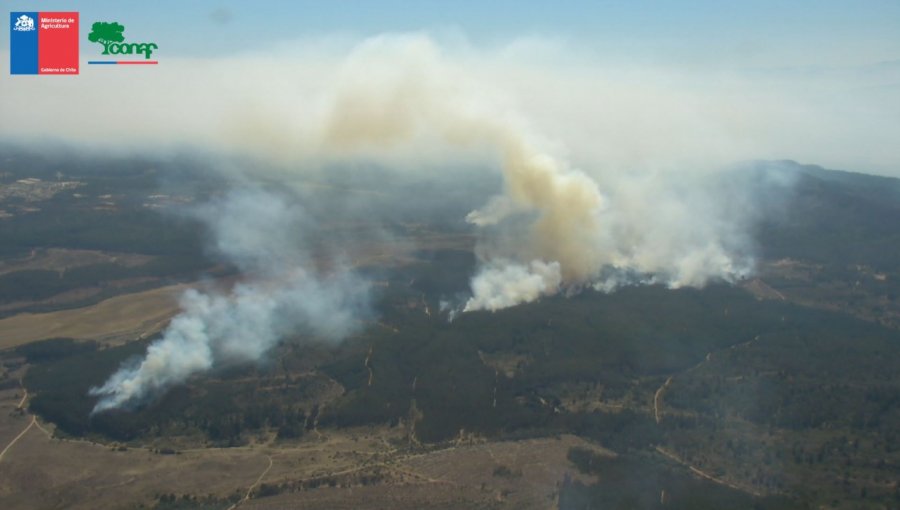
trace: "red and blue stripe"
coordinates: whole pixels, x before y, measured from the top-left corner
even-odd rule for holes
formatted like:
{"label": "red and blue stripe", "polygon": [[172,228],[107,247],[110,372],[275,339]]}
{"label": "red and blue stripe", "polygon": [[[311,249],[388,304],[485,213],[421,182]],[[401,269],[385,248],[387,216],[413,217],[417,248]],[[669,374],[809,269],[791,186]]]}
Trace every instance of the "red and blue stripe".
{"label": "red and blue stripe", "polygon": [[104,61],[89,61],[86,63],[93,65],[154,65],[158,64],[158,61],[152,60],[136,60],[114,61],[102,60]]}

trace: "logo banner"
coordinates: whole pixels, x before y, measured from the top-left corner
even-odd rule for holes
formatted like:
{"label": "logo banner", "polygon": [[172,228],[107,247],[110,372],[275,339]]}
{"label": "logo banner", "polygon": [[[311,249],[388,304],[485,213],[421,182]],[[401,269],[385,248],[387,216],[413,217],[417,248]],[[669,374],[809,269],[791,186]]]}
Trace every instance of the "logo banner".
{"label": "logo banner", "polygon": [[16,75],[46,75],[61,74],[66,75],[79,74],[79,12],[10,12],[10,73]]}

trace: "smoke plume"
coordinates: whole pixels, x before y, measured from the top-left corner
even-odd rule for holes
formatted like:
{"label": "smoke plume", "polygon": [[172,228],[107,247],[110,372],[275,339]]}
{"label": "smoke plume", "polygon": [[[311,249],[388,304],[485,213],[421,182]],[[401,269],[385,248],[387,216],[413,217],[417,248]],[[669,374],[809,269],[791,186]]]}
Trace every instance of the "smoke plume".
{"label": "smoke plume", "polygon": [[543,295],[552,295],[558,291],[562,279],[558,262],[547,264],[540,261],[532,261],[528,266],[504,261],[494,261],[487,267],[483,268],[471,281],[473,297],[469,298],[463,309],[463,312],[482,309],[493,311],[534,300]]}
{"label": "smoke plume", "polygon": [[466,217],[471,224],[485,230],[486,240],[478,248],[481,266],[471,282],[472,297],[463,305],[463,311],[495,310],[534,300],[541,296],[589,285],[606,290],[645,279],[631,279],[628,275],[645,275],[672,287],[705,285],[710,279],[735,280],[752,270],[752,256],[743,218],[727,211],[727,197],[718,197],[705,176],[689,171],[679,175],[614,172],[601,166],[589,172],[574,167],[558,153],[563,152],[501,100],[491,100],[493,92],[444,60],[438,48],[427,39],[383,39],[370,40],[352,53],[336,79],[335,92],[325,114],[320,144],[323,151],[372,159],[389,152],[439,142],[463,150],[479,152],[498,162],[504,179],[503,192]]}
{"label": "smoke plume", "polygon": [[[266,181],[301,188],[305,176],[327,176],[329,168],[384,169],[393,181],[431,182],[416,195],[398,193],[384,200],[435,208],[449,181],[469,179],[468,190],[500,177],[501,185],[481,194],[495,194],[464,217],[477,234],[477,267],[470,281],[471,297],[445,307],[451,313],[496,310],[589,287],[608,292],[624,285],[652,283],[673,287],[701,286],[713,280],[734,281],[753,271],[755,250],[750,234],[760,206],[751,189],[726,183],[720,170],[737,161],[758,158],[791,158],[838,162],[847,151],[822,156],[823,140],[860,140],[860,133],[891,133],[895,117],[880,118],[886,129],[853,130],[853,123],[835,122],[857,102],[833,110],[834,97],[811,97],[806,82],[776,83],[767,78],[706,79],[657,69],[631,69],[585,61],[564,51],[530,51],[531,46],[516,42],[495,52],[441,45],[425,34],[378,36],[347,47],[325,43],[289,46],[289,54],[236,56],[198,61],[173,59],[141,81],[104,75],[102,84],[88,76],[66,85],[88,110],[108,112],[86,130],[79,114],[57,119],[56,112],[73,106],[54,103],[53,81],[28,82],[0,98],[0,105],[18,120],[13,131],[0,126],[0,135],[23,140],[51,135],[90,148],[102,140],[103,149],[164,151],[186,143],[222,157],[266,161],[258,167]],[[258,359],[280,339],[301,330],[316,338],[335,339],[348,335],[366,312],[367,285],[340,265],[323,274],[309,258],[303,212],[283,197],[253,189],[233,193],[193,212],[209,227],[216,253],[239,268],[246,279],[229,291],[191,291],[182,296],[182,311],[140,362],[124,367],[91,393],[100,397],[96,411],[130,405],[221,362]],[[362,204],[348,210],[361,223],[377,222],[380,213]],[[362,176],[346,188],[364,192],[373,178]],[[317,207],[317,193],[298,189]],[[111,101],[129,108],[104,109]],[[477,171],[494,178],[472,180]]]}
{"label": "smoke plume", "polygon": [[123,366],[101,386],[91,389],[91,394],[100,398],[95,407],[95,412],[137,404],[200,372],[206,371],[223,362],[243,362],[259,360],[284,337],[300,331],[308,337],[325,340],[341,339],[354,331],[368,315],[367,284],[347,268],[337,267],[324,274],[317,272],[305,249],[303,240],[304,214],[296,205],[290,205],[284,197],[256,189],[237,191],[194,210],[192,214],[206,223],[212,235],[217,254],[238,267],[248,280],[235,285],[230,292],[189,290],[181,298],[181,313],[172,320],[160,339],[151,344],[142,360]]}
{"label": "smoke plume", "polygon": [[[394,179],[403,180],[408,173],[453,172],[453,166],[498,169],[503,178],[502,191],[465,218],[480,232],[479,267],[471,282],[472,298],[459,306],[466,311],[493,310],[535,300],[541,296],[590,286],[609,291],[620,285],[651,281],[675,287],[704,285],[711,280],[733,281],[753,271],[753,252],[747,211],[737,211],[729,204],[746,200],[714,185],[716,165],[724,159],[715,150],[739,143],[714,140],[694,152],[707,152],[712,162],[706,164],[688,147],[689,157],[673,152],[670,158],[624,158],[609,130],[599,130],[596,139],[585,145],[573,134],[574,148],[536,128],[513,98],[488,78],[495,77],[481,65],[447,55],[432,39],[424,35],[380,36],[361,42],[338,60],[309,67],[320,74],[303,81],[304,90],[276,90],[277,104],[269,105],[259,96],[253,109],[236,107],[219,114],[221,138],[230,144],[228,150],[262,154],[280,163],[288,174],[339,164],[360,163],[395,169]],[[282,248],[259,242],[255,249],[274,257]],[[656,135],[645,142],[651,153],[660,143]],[[575,118],[576,122],[592,125],[597,120]],[[662,119],[668,112],[661,110],[650,115]],[[570,136],[571,125],[558,131]],[[222,251],[231,258],[245,255]],[[704,121],[690,118],[690,123],[702,125]]]}

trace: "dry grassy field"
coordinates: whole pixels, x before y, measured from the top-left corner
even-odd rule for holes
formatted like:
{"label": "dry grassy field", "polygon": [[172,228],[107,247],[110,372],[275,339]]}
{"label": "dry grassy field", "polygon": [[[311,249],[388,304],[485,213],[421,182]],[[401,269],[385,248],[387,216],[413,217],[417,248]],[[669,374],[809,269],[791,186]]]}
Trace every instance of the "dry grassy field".
{"label": "dry grassy field", "polygon": [[23,313],[0,320],[0,349],[5,349],[47,338],[64,337],[79,339],[91,339],[108,343],[120,343],[144,334],[150,334],[162,328],[178,310],[178,297],[189,285],[179,284],[136,293],[117,296],[87,307],[44,313]]}
{"label": "dry grassy field", "polygon": [[[390,508],[394,509],[445,508],[488,508],[533,509],[555,508],[559,482],[574,471],[566,459],[567,450],[574,446],[597,448],[574,436],[502,442],[467,441],[433,450],[405,450],[398,429],[368,428],[309,434],[301,441],[286,443],[267,442],[239,448],[198,448],[163,455],[150,448],[121,448],[84,441],[53,438],[51,426],[37,422],[26,412],[15,411],[21,402],[22,390],[0,391],[0,449],[7,448],[0,462],[0,509],[68,508],[76,509],[153,507],[160,494],[217,499],[223,507],[269,510],[283,508]],[[263,484],[273,492],[268,496],[259,491]]]}
{"label": "dry grassy field", "polygon": [[147,263],[153,260],[153,256],[131,253],[120,253],[95,250],[86,250],[59,248],[51,248],[37,251],[24,258],[4,261],[0,261],[0,275],[15,271],[32,270],[38,269],[62,272],[69,269],[96,264],[106,263],[115,264],[126,267],[136,267]]}

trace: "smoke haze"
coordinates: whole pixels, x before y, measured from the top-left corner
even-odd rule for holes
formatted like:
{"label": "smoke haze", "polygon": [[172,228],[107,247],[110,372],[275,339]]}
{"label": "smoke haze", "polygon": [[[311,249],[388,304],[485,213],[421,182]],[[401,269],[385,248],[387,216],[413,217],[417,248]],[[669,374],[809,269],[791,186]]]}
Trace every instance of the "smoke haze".
{"label": "smoke haze", "polygon": [[[485,202],[462,216],[478,236],[476,270],[470,281],[471,296],[449,307],[455,311],[496,310],[587,287],[609,292],[622,285],[656,283],[677,287],[738,280],[754,271],[753,225],[761,215],[762,198],[748,188],[726,182],[722,171],[743,160],[789,158],[884,172],[900,167],[900,147],[888,138],[897,131],[900,107],[892,84],[899,72],[890,66],[877,72],[809,73],[757,70],[676,69],[667,66],[626,64],[582,55],[570,47],[541,40],[521,40],[484,51],[459,41],[438,41],[426,34],[400,34],[352,42],[325,39],[284,45],[275,55],[243,55],[204,60],[172,59],[157,69],[134,70],[142,75],[84,75],[58,95],[59,80],[11,81],[0,101],[5,114],[20,121],[0,126],[2,137],[25,142],[50,136],[89,150],[164,151],[188,147],[267,162],[253,175],[292,186],[297,176],[322,175],[337,166],[384,169],[398,183],[413,179],[433,183],[423,196],[397,196],[396,200],[427,202],[442,195],[443,183],[471,180],[471,189],[499,174],[500,189],[483,190]],[[256,360],[284,336],[301,327],[318,337],[343,338],[366,313],[366,284],[351,271],[338,267],[323,275],[314,268],[303,235],[303,214],[295,201],[251,189],[233,193],[193,213],[209,226],[216,254],[239,267],[248,278],[229,292],[191,291],[182,298],[183,310],[140,363],[122,369],[95,392],[98,411],[136,402],[224,360]],[[84,113],[60,116],[72,95],[79,97]],[[358,221],[377,221],[379,211],[359,210]],[[317,207],[315,196],[305,196],[304,207]]]}
{"label": "smoke haze", "polygon": [[307,339],[338,340],[355,331],[369,315],[367,284],[348,269],[338,266],[325,275],[316,271],[303,244],[303,211],[294,205],[289,205],[282,196],[256,189],[233,192],[192,212],[209,227],[218,256],[241,269],[247,279],[229,291],[205,290],[189,290],[181,298],[181,313],[172,320],[161,338],[150,345],[144,358],[121,368],[101,386],[91,390],[91,394],[100,397],[93,412],[138,404],[197,373],[208,370],[223,362],[243,362],[259,360],[285,336],[301,332]]}
{"label": "smoke haze", "polygon": [[[473,280],[473,298],[463,306],[467,310],[531,301],[540,295],[587,285],[610,289],[627,280],[622,274],[647,274],[671,286],[700,286],[712,279],[731,281],[752,271],[752,242],[747,237],[745,218],[724,208],[737,197],[725,196],[707,185],[708,176],[741,155],[760,156],[753,136],[727,136],[732,129],[707,115],[724,109],[698,106],[696,97],[679,95],[678,87],[642,73],[640,86],[619,85],[611,81],[615,75],[630,83],[635,73],[610,72],[609,77],[572,65],[571,57],[539,74],[519,63],[515,44],[499,53],[481,55],[466,46],[450,52],[426,35],[373,37],[334,55],[328,45],[300,48],[296,69],[272,70],[267,60],[227,62],[245,73],[220,75],[222,68],[209,62],[197,63],[225,100],[238,99],[226,109],[215,109],[218,94],[203,95],[180,84],[187,97],[147,91],[145,102],[168,101],[151,112],[139,108],[140,125],[107,136],[165,146],[180,136],[197,145],[250,154],[276,162],[288,173],[305,173],[337,164],[362,162],[394,169],[396,179],[475,166],[499,170],[504,180],[500,193],[466,218],[485,233],[477,250],[482,268]],[[551,91],[544,97],[503,77],[498,69]],[[157,126],[156,111],[170,113],[190,110],[190,117]],[[542,283],[543,291],[500,279],[525,274]],[[511,91],[527,99],[535,118],[550,128],[537,129]],[[76,134],[61,124],[57,134],[75,140],[88,131],[79,126]],[[161,87],[171,86],[169,74],[149,75]],[[558,281],[535,268],[558,267]],[[545,118],[548,106],[564,113],[563,118]],[[271,80],[244,81],[244,75],[271,75]],[[111,118],[108,124],[134,124],[131,120]],[[587,95],[584,84],[602,87]],[[523,289],[523,295],[512,296],[513,289]],[[564,97],[567,105],[551,104]],[[480,295],[494,290],[504,295]],[[590,113],[575,114],[573,107]],[[574,95],[561,89],[570,85]]]}
{"label": "smoke haze", "polygon": [[[593,284],[605,289],[615,288],[612,280],[600,278],[611,267],[619,275],[615,282],[623,281],[621,274],[648,273],[672,287],[705,285],[711,278],[732,281],[752,271],[751,241],[744,232],[744,219],[730,216],[714,195],[705,196],[706,176],[690,169],[679,173],[629,174],[608,176],[595,180],[586,172],[571,166],[545,137],[500,101],[488,101],[492,94],[443,59],[438,48],[426,39],[400,40],[380,39],[367,42],[353,52],[336,80],[334,100],[325,115],[323,146],[348,152],[413,147],[438,141],[464,149],[485,152],[497,160],[504,179],[502,194],[491,199],[484,208],[471,212],[466,219],[475,226],[502,229],[508,221],[523,230],[523,236],[505,236],[506,242],[483,244],[477,249],[483,266],[472,281],[473,297],[464,304],[463,311],[496,310],[555,293],[563,286],[570,288]],[[607,195],[600,190],[601,179],[607,180]],[[378,158],[377,152],[368,152],[365,156]]]}

